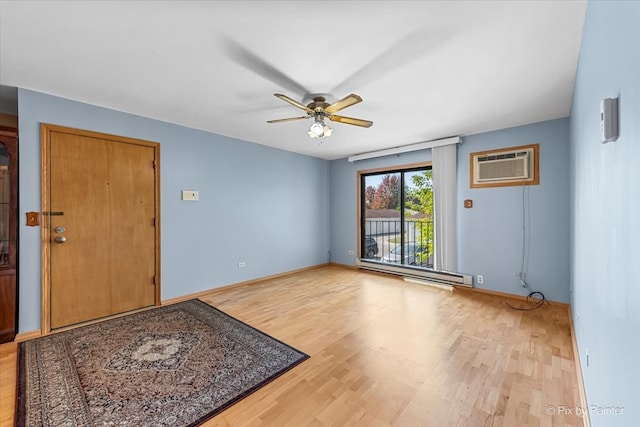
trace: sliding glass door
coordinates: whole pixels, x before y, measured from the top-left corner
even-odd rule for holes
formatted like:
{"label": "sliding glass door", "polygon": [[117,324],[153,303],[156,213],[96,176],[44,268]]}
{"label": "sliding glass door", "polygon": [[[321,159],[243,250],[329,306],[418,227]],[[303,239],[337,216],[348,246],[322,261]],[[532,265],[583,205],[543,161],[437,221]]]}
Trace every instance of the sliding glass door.
{"label": "sliding glass door", "polygon": [[361,238],[360,259],[369,261],[433,269],[433,184],[431,166],[383,171],[360,174]]}

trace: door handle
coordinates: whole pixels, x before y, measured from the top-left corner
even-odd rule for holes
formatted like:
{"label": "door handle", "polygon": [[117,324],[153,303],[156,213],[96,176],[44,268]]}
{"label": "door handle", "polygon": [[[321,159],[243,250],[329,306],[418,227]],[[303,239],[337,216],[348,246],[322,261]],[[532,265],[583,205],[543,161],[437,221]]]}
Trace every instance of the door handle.
{"label": "door handle", "polygon": [[58,243],[65,243],[67,239],[65,239],[67,238],[63,236],[59,236],[55,238],[55,242]]}

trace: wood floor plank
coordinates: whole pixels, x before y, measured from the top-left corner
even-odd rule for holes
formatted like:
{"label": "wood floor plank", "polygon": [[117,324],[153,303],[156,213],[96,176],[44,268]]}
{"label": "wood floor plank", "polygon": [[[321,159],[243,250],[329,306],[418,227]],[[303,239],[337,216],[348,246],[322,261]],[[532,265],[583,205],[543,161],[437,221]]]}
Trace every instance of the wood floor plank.
{"label": "wood floor plank", "polygon": [[[363,272],[337,266],[329,266],[212,292],[200,299],[308,354],[312,357],[204,424],[211,427],[316,426],[583,426],[580,416],[547,414],[547,406],[577,407],[580,403],[567,307],[547,304],[535,311],[518,311],[508,307],[502,297],[465,291],[448,291],[405,281],[392,276]],[[15,399],[15,344],[0,345],[0,402],[2,406],[1,426],[13,425],[13,403]],[[514,300],[511,304],[524,305],[522,300]]]}

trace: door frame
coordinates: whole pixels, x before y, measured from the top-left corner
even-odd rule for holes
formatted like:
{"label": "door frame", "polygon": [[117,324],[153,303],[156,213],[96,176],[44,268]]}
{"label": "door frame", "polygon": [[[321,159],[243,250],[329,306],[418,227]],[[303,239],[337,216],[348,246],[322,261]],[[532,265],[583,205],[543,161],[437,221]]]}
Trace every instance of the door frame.
{"label": "door frame", "polygon": [[161,303],[160,256],[160,223],[160,144],[155,142],[73,128],[45,123],[41,123],[41,206],[42,210],[41,233],[42,238],[41,249],[41,268],[42,286],[41,309],[41,334],[45,335],[51,333],[51,247],[50,228],[51,218],[48,214],[50,210],[51,155],[50,150],[51,132],[69,133],[75,135],[112,141],[116,143],[124,143],[140,145],[153,148],[154,152],[154,189],[155,201],[154,205],[155,223],[155,300],[154,304],[158,307]]}

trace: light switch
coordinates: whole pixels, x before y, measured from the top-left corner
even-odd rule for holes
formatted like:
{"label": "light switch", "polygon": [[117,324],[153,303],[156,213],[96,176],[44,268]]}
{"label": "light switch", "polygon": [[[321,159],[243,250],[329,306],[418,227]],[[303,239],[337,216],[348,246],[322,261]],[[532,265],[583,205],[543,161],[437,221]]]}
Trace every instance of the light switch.
{"label": "light switch", "polygon": [[182,200],[185,201],[198,201],[199,199],[199,193],[198,191],[190,190],[182,190]]}

